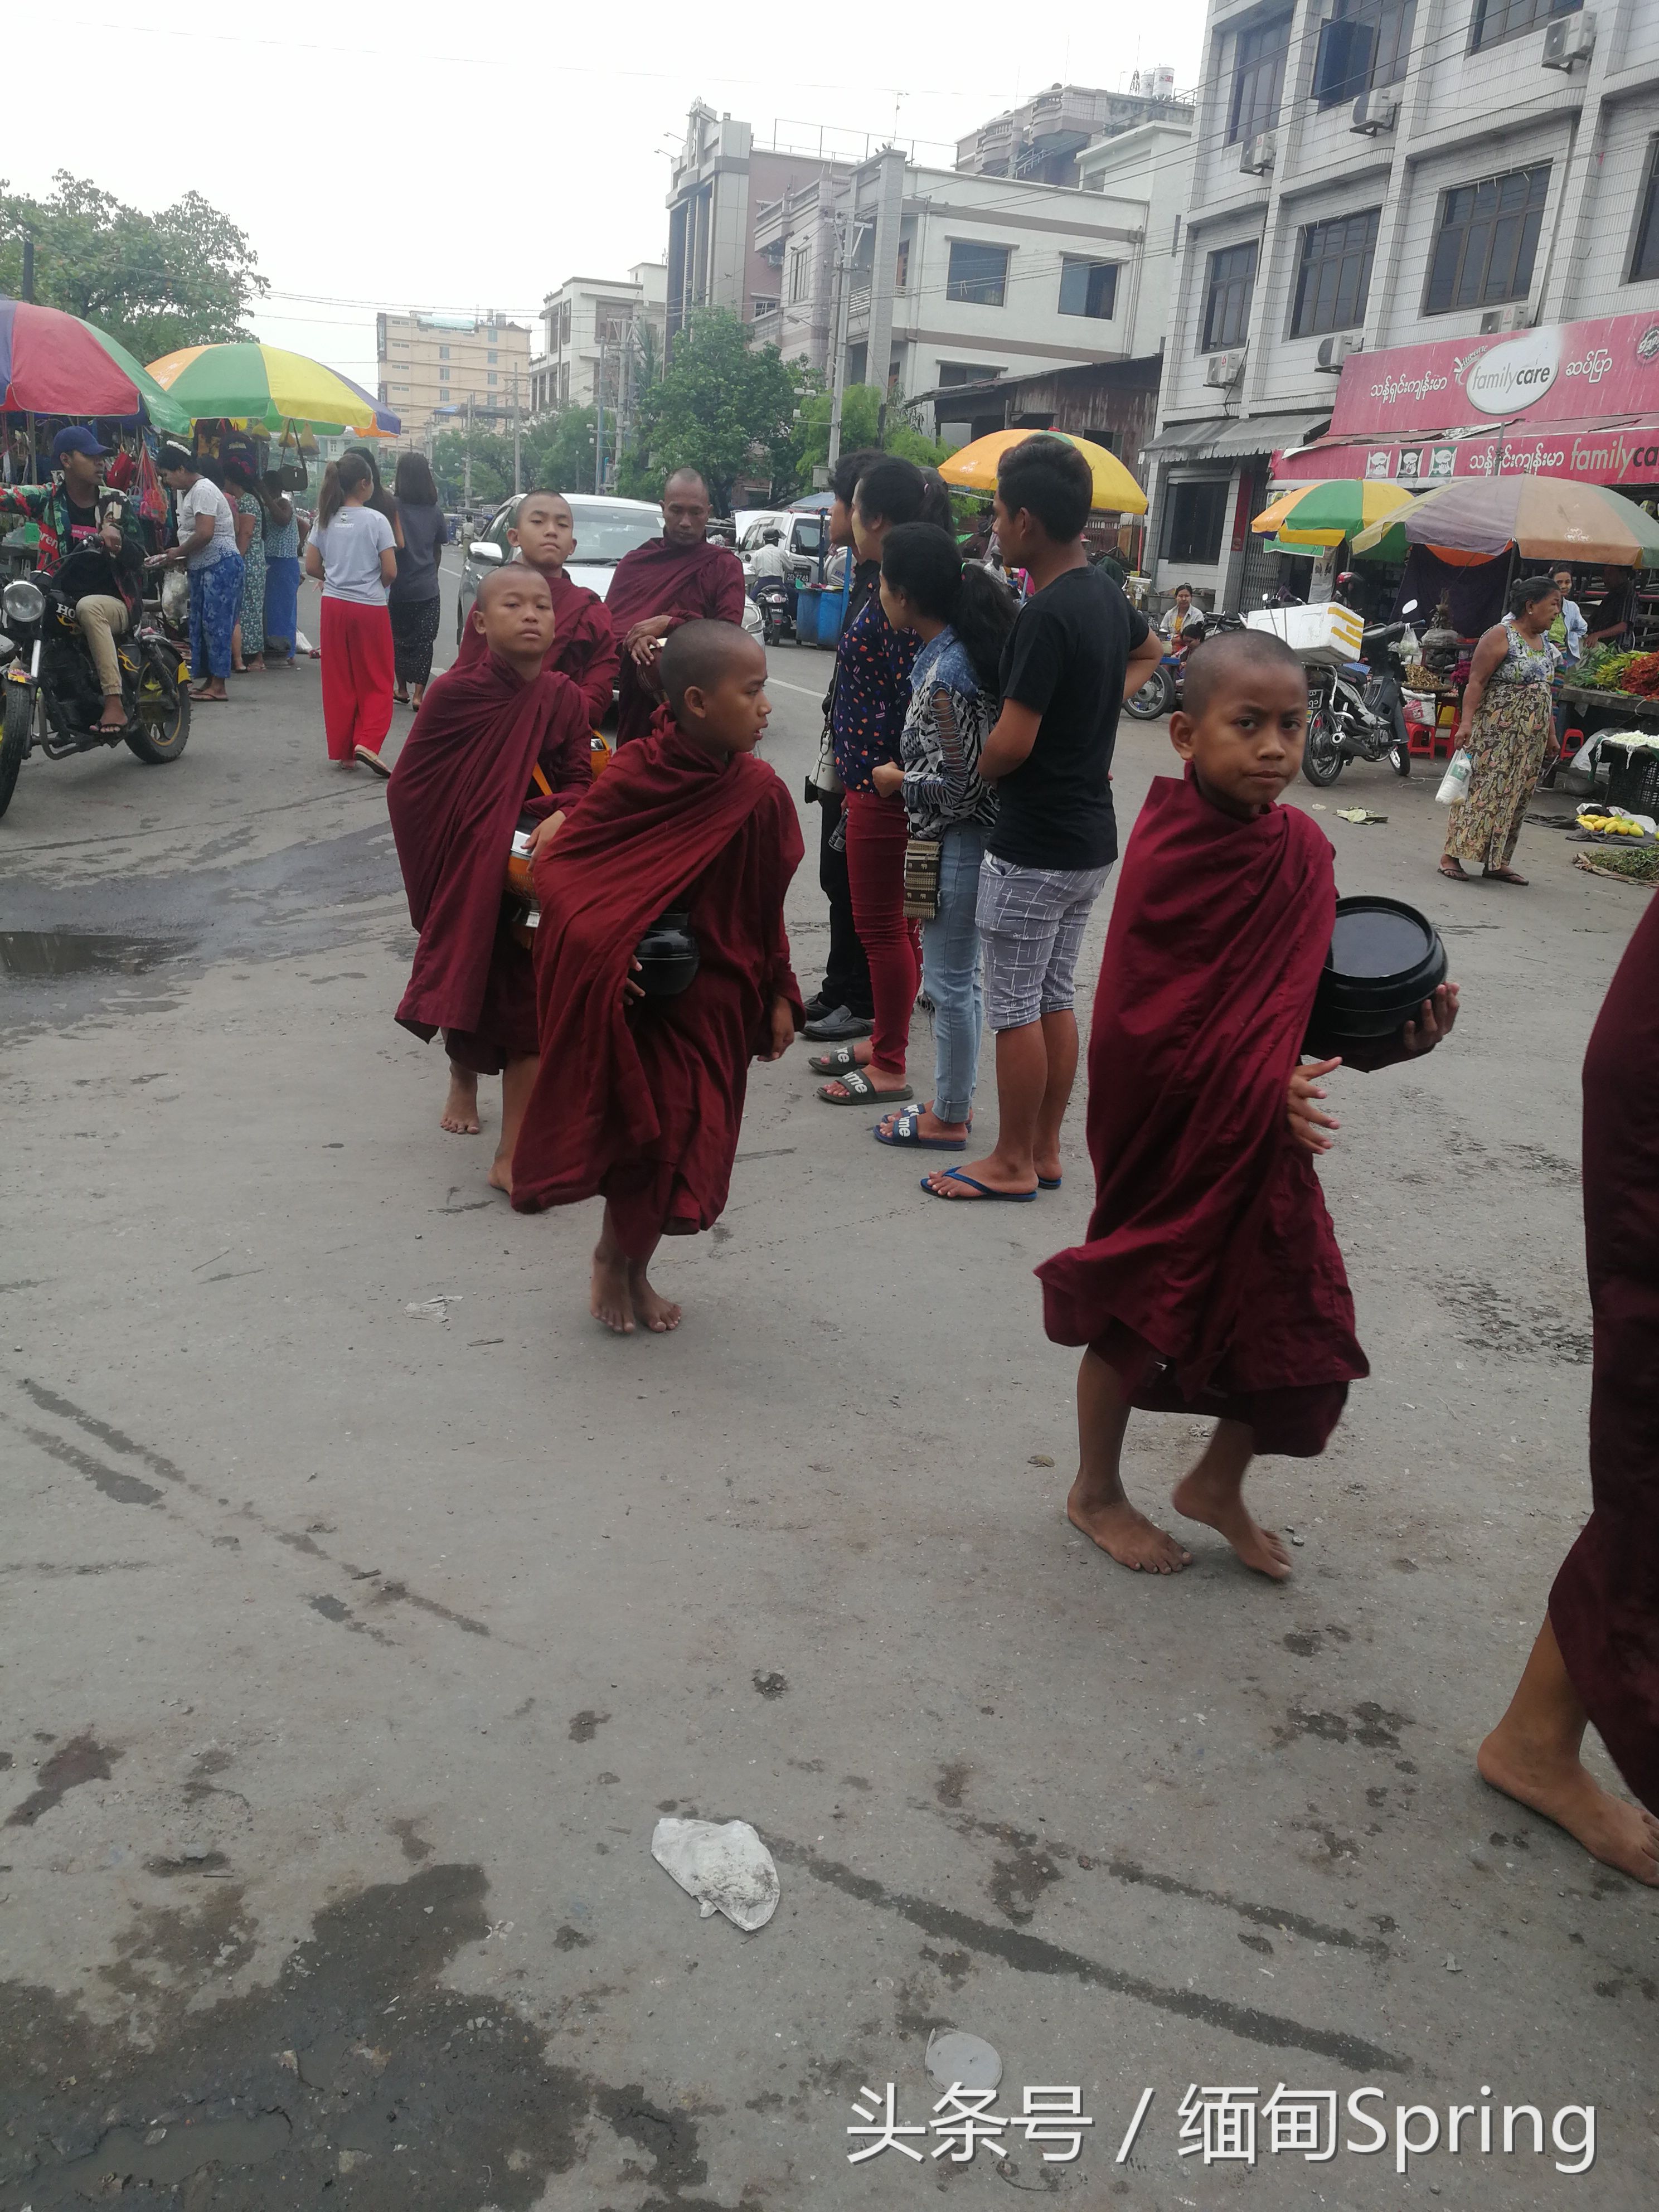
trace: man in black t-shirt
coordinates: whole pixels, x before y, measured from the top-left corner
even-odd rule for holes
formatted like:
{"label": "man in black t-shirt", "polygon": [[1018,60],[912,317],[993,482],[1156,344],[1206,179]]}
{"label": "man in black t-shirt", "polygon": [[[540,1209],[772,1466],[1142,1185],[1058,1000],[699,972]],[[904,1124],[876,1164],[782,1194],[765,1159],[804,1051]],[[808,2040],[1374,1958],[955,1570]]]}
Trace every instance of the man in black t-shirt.
{"label": "man in black t-shirt", "polygon": [[1000,1123],[996,1149],[984,1159],[926,1178],[931,1194],[956,1200],[1025,1200],[1060,1182],[1059,1133],[1076,1073],[1075,968],[1089,915],[1118,852],[1109,774],[1120,707],[1157,664],[1164,648],[1116,585],[1090,563],[1081,539],[1092,501],[1092,476],[1085,457],[1068,441],[1037,434],[1003,454],[993,515],[1004,561],[1028,571],[1034,588],[1009,637],[1001,662],[1001,711],[979,757],[979,775],[997,785],[999,809],[981,870],[976,916],[984,947],[986,1017],[995,1036]]}

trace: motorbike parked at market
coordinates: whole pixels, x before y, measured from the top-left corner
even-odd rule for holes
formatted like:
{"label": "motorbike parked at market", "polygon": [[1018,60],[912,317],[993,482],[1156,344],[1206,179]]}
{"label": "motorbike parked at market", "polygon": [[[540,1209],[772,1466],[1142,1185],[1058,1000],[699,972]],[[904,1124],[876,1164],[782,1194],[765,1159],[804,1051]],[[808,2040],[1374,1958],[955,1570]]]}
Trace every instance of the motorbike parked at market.
{"label": "motorbike parked at market", "polygon": [[1152,720],[1176,710],[1182,703],[1182,674],[1188,654],[1208,636],[1243,629],[1243,618],[1236,615],[1219,613],[1206,616],[1203,635],[1191,644],[1182,645],[1164,654],[1138,690],[1124,700],[1124,711],[1136,720]]}
{"label": "motorbike parked at market", "polygon": [[[1304,777],[1320,788],[1333,785],[1350,760],[1375,762],[1386,757],[1396,775],[1409,777],[1411,759],[1401,682],[1395,663],[1410,665],[1419,659],[1419,641],[1406,620],[1364,629],[1361,641],[1366,659],[1340,667],[1310,669],[1310,717],[1303,763]],[[1401,611],[1406,617],[1415,611],[1414,599]]]}
{"label": "motorbike parked at market", "polygon": [[146,765],[177,760],[187,744],[191,715],[188,662],[146,609],[131,635],[116,640],[126,726],[112,732],[96,728],[106,702],[103,687],[76,618],[74,599],[56,589],[52,574],[40,570],[6,583],[0,599],[0,816],[10,804],[22,763],[35,748],[54,761],[123,742]]}
{"label": "motorbike parked at market", "polygon": [[787,635],[794,635],[791,593],[781,578],[763,578],[752,586],[750,594],[762,617],[764,645],[770,646]]}

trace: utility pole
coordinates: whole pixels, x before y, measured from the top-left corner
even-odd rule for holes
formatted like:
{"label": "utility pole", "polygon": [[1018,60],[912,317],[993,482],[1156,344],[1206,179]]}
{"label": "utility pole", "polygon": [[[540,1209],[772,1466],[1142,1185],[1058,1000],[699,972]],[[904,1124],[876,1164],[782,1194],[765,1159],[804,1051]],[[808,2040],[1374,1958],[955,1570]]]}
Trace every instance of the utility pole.
{"label": "utility pole", "polygon": [[624,422],[631,417],[632,374],[634,351],[634,325],[631,318],[625,325],[620,342],[617,403],[614,411],[615,417],[613,487],[619,483],[623,453]]}
{"label": "utility pole", "polygon": [[520,451],[521,447],[521,413],[520,399],[519,368],[515,362],[513,372],[512,387],[514,416],[513,444],[513,489],[515,497],[521,490]]}
{"label": "utility pole", "polygon": [[605,428],[604,381],[605,362],[605,347],[603,324],[599,328],[599,359],[595,388],[595,494],[602,494],[604,490],[605,458]]}
{"label": "utility pole", "polygon": [[853,188],[849,179],[849,208],[844,231],[842,218],[836,217],[836,286],[832,343],[833,351],[832,404],[827,458],[828,467],[832,477],[840,456],[845,374],[847,328],[850,302],[848,240],[851,233],[851,195]]}
{"label": "utility pole", "polygon": [[34,300],[34,243],[32,234],[25,231],[22,241],[21,299],[27,303],[33,303]]}
{"label": "utility pole", "polygon": [[470,514],[471,507],[473,395],[470,391],[466,405],[464,462],[464,505]]}

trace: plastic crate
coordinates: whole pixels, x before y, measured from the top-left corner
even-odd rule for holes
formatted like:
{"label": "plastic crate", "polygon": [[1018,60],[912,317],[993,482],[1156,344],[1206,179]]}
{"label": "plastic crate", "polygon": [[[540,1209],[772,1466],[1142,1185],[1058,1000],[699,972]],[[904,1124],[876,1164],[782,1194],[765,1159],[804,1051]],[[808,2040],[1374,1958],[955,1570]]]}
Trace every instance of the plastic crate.
{"label": "plastic crate", "polygon": [[1608,803],[1630,812],[1659,816],[1659,747],[1627,745],[1612,738],[1604,739],[1601,750],[1608,769],[1607,795]]}

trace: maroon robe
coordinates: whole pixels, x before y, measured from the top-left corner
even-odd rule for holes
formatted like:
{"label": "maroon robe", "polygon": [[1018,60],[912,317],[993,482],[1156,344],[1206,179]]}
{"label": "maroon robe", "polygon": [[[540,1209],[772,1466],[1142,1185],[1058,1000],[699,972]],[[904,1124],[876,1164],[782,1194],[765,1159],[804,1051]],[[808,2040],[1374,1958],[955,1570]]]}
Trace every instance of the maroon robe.
{"label": "maroon robe", "polygon": [[[680,731],[665,708],[646,738],[623,749],[533,869],[542,918],[535,951],[544,1060],[514,1156],[513,1206],[528,1212],[605,1194],[629,1254],[645,1254],[659,1236],[708,1229],[723,1211],[740,1129],[749,1060],[770,1049],[770,1007],[782,995],[803,1020],[783,921],[784,894],[804,852],[794,805],[776,773],[752,755],[720,756]],[[681,996],[624,1006],[623,988],[638,939],[663,912],[688,906],[701,954],[698,975]]]}
{"label": "maroon robe", "polygon": [[[704,540],[690,546],[674,545],[659,537],[623,556],[616,570],[605,604],[619,648],[633,624],[648,617],[670,616],[670,634],[684,622],[702,617],[740,624],[746,599],[742,566],[731,550]],[[645,676],[624,648],[622,652],[618,699],[617,744],[645,735],[662,701],[654,671]]]}
{"label": "maroon robe", "polygon": [[1336,899],[1332,847],[1308,815],[1285,805],[1248,822],[1223,812],[1203,796],[1189,772],[1186,780],[1155,779],[1126,852],[1102,966],[1089,1053],[1088,1139],[1098,1188],[1086,1241],[1042,1266],[1047,1333],[1057,1342],[1091,1345],[1120,1372],[1133,1404],[1241,1419],[1256,1429],[1256,1449],[1306,1455],[1321,1451],[1340,1413],[1347,1382],[1370,1371],[1353,1331],[1353,1301],[1311,1158],[1288,1133],[1285,1106],[1333,927]]}
{"label": "maroon robe", "polygon": [[[521,816],[542,817],[586,795],[592,784],[590,728],[582,696],[566,676],[545,672],[527,684],[499,657],[489,655],[441,674],[428,689],[387,786],[387,803],[413,922],[421,936],[409,984],[395,1018],[425,1041],[442,1027],[453,1058],[482,1073],[496,1073],[508,1059],[534,1055],[537,1041],[533,968],[529,953],[513,935],[504,900],[505,872],[512,836]],[[550,796],[532,789],[538,764],[551,788]]]}
{"label": "maroon robe", "polygon": [[[620,659],[619,647],[602,598],[568,579],[561,572],[542,571],[550,586],[556,623],[556,637],[544,664],[548,671],[568,676],[582,694],[592,727],[597,727],[611,708]],[[470,618],[465,625],[453,666],[465,666],[487,657],[489,649],[481,631]]]}
{"label": "maroon robe", "polygon": [[1583,1067],[1583,1188],[1588,1269],[1594,1324],[1589,1450],[1593,1511],[1557,1576],[1549,1601],[1549,1618],[1577,1695],[1629,1786],[1650,1811],[1659,1816],[1659,899],[1654,899],[1620,964],[1591,1037]]}

